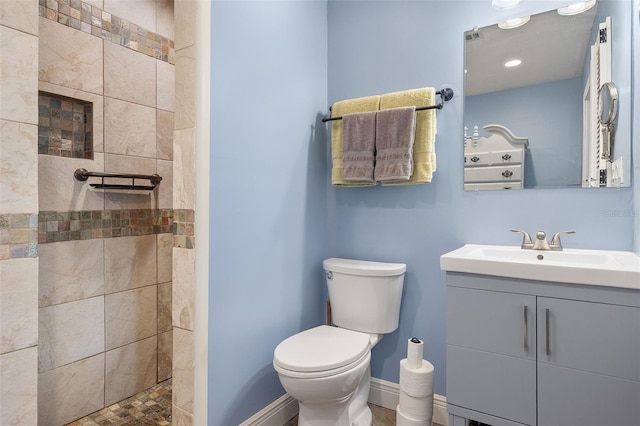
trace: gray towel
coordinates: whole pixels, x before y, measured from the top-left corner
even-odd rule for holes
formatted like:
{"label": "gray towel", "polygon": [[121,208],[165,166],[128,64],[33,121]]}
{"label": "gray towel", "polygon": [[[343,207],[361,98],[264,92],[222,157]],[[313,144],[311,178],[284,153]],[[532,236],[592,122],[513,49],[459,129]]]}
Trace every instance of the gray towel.
{"label": "gray towel", "polygon": [[374,161],[376,126],[376,111],[372,111],[343,115],[343,166],[341,175],[343,181],[374,182]]}
{"label": "gray towel", "polygon": [[415,115],[415,106],[381,110],[377,112],[376,129],[376,148],[375,179],[380,181],[393,180],[410,180],[413,170],[413,159],[412,155],[416,120]]}

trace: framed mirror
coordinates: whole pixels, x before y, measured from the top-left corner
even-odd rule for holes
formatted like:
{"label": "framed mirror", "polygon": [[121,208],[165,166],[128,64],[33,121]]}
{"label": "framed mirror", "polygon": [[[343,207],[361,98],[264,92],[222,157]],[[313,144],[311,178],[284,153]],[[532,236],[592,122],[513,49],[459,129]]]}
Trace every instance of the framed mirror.
{"label": "framed mirror", "polygon": [[[593,188],[629,186],[631,167],[631,1],[591,0],[527,16],[520,16],[480,28],[474,28],[465,32],[465,104],[464,108],[465,186],[466,190],[574,187]],[[601,104],[608,114],[610,108],[616,108],[615,125],[603,124]],[[612,92],[602,87],[617,88],[614,101]],[[527,143],[514,144],[513,140],[526,140]],[[480,159],[473,163],[469,160],[474,157]]]}

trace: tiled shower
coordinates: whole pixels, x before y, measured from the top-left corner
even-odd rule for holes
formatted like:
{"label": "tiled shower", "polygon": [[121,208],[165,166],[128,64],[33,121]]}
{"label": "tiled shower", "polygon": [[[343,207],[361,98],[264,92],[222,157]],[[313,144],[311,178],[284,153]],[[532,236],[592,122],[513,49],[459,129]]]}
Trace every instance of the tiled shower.
{"label": "tiled shower", "polygon": [[[186,22],[185,12],[174,15],[174,0],[14,0],[0,2],[0,54],[2,58],[0,117],[0,315],[0,424],[29,424],[58,425],[70,422],[174,376],[174,412],[189,423],[192,395],[192,303],[194,231],[193,184],[186,170],[192,170],[193,128],[190,83],[175,84],[177,60],[188,66],[180,75],[189,75],[189,43],[176,47],[175,19]],[[163,180],[155,191],[92,190],[90,183],[74,180],[75,169],[112,173],[159,174]],[[182,342],[173,363],[173,334],[177,328]],[[190,41],[186,24],[178,37]],[[176,85],[182,102],[176,113]],[[174,159],[174,138],[178,146]]]}

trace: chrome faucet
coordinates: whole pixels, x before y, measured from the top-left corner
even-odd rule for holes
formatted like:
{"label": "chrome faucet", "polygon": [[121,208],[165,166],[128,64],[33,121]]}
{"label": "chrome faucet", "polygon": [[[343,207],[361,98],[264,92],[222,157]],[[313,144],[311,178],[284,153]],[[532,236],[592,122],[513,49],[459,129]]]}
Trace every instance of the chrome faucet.
{"label": "chrome faucet", "polygon": [[550,250],[550,247],[548,241],[547,243],[546,234],[544,231],[538,231],[536,234],[536,239],[533,245],[532,249],[535,250]]}
{"label": "chrome faucet", "polygon": [[560,238],[560,234],[575,234],[575,231],[562,231],[555,234],[552,238],[551,243],[547,243],[546,234],[543,230],[536,233],[536,239],[533,243],[531,237],[527,232],[519,230],[512,229],[511,232],[523,233],[523,240],[521,246],[522,249],[542,250],[562,251],[563,249]]}

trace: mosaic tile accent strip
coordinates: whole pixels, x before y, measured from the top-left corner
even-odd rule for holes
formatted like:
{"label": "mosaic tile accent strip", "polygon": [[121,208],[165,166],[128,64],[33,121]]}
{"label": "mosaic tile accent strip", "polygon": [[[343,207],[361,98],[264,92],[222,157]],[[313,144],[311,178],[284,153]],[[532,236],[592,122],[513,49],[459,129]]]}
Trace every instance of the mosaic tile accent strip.
{"label": "mosaic tile accent strip", "polygon": [[191,249],[195,249],[195,238],[194,233],[195,227],[194,223],[195,215],[195,211],[191,209],[174,209],[174,225],[173,229],[174,241],[174,247]]}
{"label": "mosaic tile accent strip", "polygon": [[92,129],[93,117],[93,103],[39,91],[38,100],[38,153],[63,157],[93,159]]}
{"label": "mosaic tile accent strip", "polygon": [[147,30],[80,0],[39,0],[39,16],[52,20],[64,25],[90,34],[162,61],[175,65],[175,48],[174,41],[153,32]]}
{"label": "mosaic tile accent strip", "polygon": [[149,389],[137,394],[132,397],[119,402],[66,425],[67,426],[99,426],[122,425],[157,425],[166,426],[171,425],[171,421],[172,381],[169,379]]}
{"label": "mosaic tile accent strip", "polygon": [[38,227],[38,214],[0,214],[0,260],[31,257],[32,258],[37,257]]}
{"label": "mosaic tile accent strip", "polygon": [[103,210],[62,212],[50,211],[41,211],[38,216],[37,235],[38,244],[64,241],[81,240],[127,236],[138,236],[172,232],[173,209],[132,209],[130,210]]}

